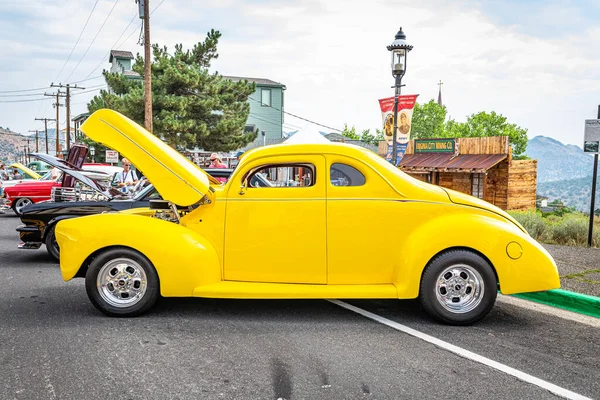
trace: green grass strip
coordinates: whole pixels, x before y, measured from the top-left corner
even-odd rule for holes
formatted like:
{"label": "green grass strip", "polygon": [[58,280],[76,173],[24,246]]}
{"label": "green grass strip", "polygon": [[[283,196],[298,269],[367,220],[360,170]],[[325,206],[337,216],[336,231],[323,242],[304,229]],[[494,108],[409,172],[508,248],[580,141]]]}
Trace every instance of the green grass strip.
{"label": "green grass strip", "polygon": [[595,317],[600,319],[600,297],[592,296],[569,291],[560,289],[546,291],[515,294],[513,296],[540,303]]}

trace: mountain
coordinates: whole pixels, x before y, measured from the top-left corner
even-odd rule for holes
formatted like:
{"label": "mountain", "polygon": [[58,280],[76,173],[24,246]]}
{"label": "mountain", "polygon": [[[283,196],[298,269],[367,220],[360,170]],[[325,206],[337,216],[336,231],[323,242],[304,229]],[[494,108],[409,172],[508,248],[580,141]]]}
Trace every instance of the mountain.
{"label": "mountain", "polygon": [[0,128],[0,160],[4,162],[11,163],[18,159],[19,154],[23,152],[23,146],[27,146],[27,137],[11,131],[9,130]]}
{"label": "mountain", "polygon": [[[35,141],[35,134],[26,136],[6,129],[0,128],[0,161],[9,164],[16,161],[22,162],[22,158],[23,150],[27,148],[27,141],[29,138],[29,152],[36,152]],[[48,129],[48,146],[50,155],[54,155],[56,141],[54,137],[55,130]],[[38,148],[39,152],[45,152],[45,136],[44,132],[40,132],[38,142]]]}
{"label": "mountain", "polygon": [[[538,194],[549,198],[550,201],[556,199],[562,200],[564,204],[586,213],[590,211],[591,194],[592,178],[589,176],[582,178],[538,183],[537,190]],[[600,208],[600,186],[598,181],[596,191],[596,202],[595,209]]]}
{"label": "mountain", "polygon": [[526,153],[530,158],[538,160],[538,183],[581,178],[591,176],[593,171],[593,156],[589,154],[584,153],[580,147],[573,145],[565,145],[554,139],[542,136],[537,136],[528,141]]}
{"label": "mountain", "polygon": [[[565,205],[573,207],[580,211],[589,212],[591,196],[591,187],[593,168],[593,155],[584,153],[580,147],[573,145],[566,145],[552,138],[541,136],[537,136],[528,141],[526,154],[533,159],[538,159],[537,171],[538,177],[537,193],[552,200],[559,199],[563,201]],[[596,201],[596,209],[600,204],[600,188],[597,186]]]}

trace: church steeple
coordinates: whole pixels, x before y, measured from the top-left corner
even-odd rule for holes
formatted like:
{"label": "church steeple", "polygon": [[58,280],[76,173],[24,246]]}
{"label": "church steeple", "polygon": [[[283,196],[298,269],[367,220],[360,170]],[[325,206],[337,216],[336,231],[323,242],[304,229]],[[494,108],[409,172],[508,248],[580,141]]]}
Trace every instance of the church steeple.
{"label": "church steeple", "polygon": [[444,83],[440,80],[438,84],[439,88],[438,100],[438,104],[440,105],[441,108],[443,106],[442,99],[441,85]]}

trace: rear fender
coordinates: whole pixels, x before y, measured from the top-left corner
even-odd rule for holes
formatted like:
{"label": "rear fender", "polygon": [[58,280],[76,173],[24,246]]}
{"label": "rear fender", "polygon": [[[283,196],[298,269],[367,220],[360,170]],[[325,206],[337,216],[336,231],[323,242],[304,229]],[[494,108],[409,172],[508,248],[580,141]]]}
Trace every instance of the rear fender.
{"label": "rear fender", "polygon": [[143,254],[154,265],[160,280],[161,295],[166,296],[192,296],[195,287],[220,282],[222,277],[221,266],[214,247],[201,235],[178,224],[138,215],[117,213],[108,213],[59,221],[56,227],[56,237],[61,249],[60,266],[63,279],[67,281],[78,275],[80,269],[87,266],[91,256],[108,247],[121,246],[130,248]]}
{"label": "rear fender", "polygon": [[[469,213],[451,214],[436,218],[424,224],[411,233],[400,249],[395,283],[400,298],[416,298],[419,294],[421,276],[424,269],[434,256],[446,250],[456,248],[470,249],[484,256],[492,265],[496,272],[502,293],[507,294],[554,289],[560,287],[560,283],[556,266],[552,258],[543,247],[513,224],[498,217],[482,213],[474,213],[471,209]],[[523,250],[521,258],[513,259],[507,255],[507,245],[512,242],[518,243]]]}

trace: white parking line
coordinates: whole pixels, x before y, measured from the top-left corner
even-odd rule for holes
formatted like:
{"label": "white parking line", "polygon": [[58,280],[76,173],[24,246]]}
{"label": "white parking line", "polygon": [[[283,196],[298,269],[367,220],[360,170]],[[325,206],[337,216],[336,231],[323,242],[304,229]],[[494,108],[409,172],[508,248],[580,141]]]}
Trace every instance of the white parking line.
{"label": "white parking line", "polygon": [[498,294],[497,301],[503,303],[508,304],[549,315],[576,322],[590,326],[600,328],[600,319],[590,316],[580,314],[566,310],[527,300],[505,295]]}
{"label": "white parking line", "polygon": [[548,382],[518,370],[472,352],[416,330],[360,308],[338,300],[328,300],[332,303],[392,328],[423,340],[436,346],[454,353],[459,356],[482,364],[500,371],[512,376],[520,380],[537,386],[566,399],[577,400],[592,400],[589,398]]}

